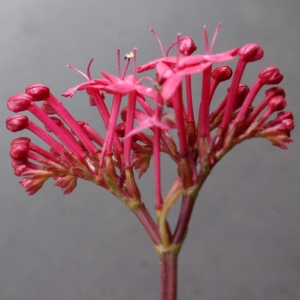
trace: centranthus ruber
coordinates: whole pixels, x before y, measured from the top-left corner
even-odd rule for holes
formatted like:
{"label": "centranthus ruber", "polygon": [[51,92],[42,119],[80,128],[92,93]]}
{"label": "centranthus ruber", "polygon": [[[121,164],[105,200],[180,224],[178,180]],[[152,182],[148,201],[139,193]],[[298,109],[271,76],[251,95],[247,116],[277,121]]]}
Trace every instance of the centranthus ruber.
{"label": "centranthus ruber", "polygon": [[[12,112],[19,113],[26,110],[39,120],[46,128],[41,128],[30,117],[17,113],[6,120],[6,126],[11,132],[29,130],[44,142],[44,146],[37,145],[26,137],[18,137],[11,143],[10,154],[15,175],[22,177],[20,184],[30,196],[35,194],[49,178],[53,178],[56,186],[60,186],[64,194],[69,194],[75,189],[78,178],[88,180],[106,189],[127,205],[139,219],[154,245],[160,259],[161,277],[161,300],[176,299],[177,287],[177,257],[185,237],[195,201],[202,185],[215,165],[229,150],[242,141],[257,137],[264,138],[282,149],[287,149],[287,144],[292,142],[290,135],[294,125],[292,112],[284,111],[286,104],[284,89],[277,86],[271,87],[265,91],[265,97],[254,107],[254,100],[265,85],[276,85],[284,78],[276,66],[266,68],[260,72],[251,87],[240,81],[248,63],[254,62],[263,58],[263,50],[258,44],[249,44],[213,55],[213,48],[220,26],[219,25],[210,44],[206,28],[204,26],[205,54],[193,54],[198,49],[192,38],[178,36],[165,53],[156,32],[150,29],[158,41],[163,56],[136,67],[136,49],[125,55],[126,65],[121,75],[120,50],[117,51],[118,62],[117,76],[102,71],[100,78],[93,79],[90,72],[91,60],[88,65],[86,74],[73,67],[71,68],[85,77],[85,81],[67,90],[62,96],[71,98],[77,91],[86,91],[91,105],[96,107],[106,129],[105,136],[102,136],[86,122],[76,120],[63,105],[50,91],[49,87],[42,84],[31,84],[25,89],[25,93],[13,95],[8,99],[7,106]],[[149,168],[152,156],[154,163],[154,183],[153,204],[157,218],[153,219],[145,205],[143,191],[138,185],[139,179]],[[165,196],[161,190],[161,158],[162,152],[170,157],[177,171],[177,176]],[[171,228],[168,222],[168,214],[170,210],[180,198],[181,208],[175,228]],[[228,89],[220,100],[214,98],[215,92],[221,82],[228,82]],[[137,76],[151,70],[157,71],[155,78]],[[225,62],[237,60],[234,71]],[[211,101],[216,101],[216,108],[211,110]],[[132,61],[132,74],[126,74]],[[175,55],[169,55],[174,47]],[[200,99],[194,99],[195,95],[200,95]],[[195,86],[191,82],[197,82]]]}

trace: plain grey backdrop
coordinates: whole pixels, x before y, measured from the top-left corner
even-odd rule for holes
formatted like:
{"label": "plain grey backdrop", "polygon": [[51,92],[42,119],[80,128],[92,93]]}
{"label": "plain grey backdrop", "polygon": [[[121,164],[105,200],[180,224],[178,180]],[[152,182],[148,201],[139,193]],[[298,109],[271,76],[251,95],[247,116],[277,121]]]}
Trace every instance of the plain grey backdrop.
{"label": "plain grey backdrop", "polygon": [[[93,75],[97,77],[101,69],[116,75],[116,49],[120,46],[122,54],[138,47],[138,65],[160,56],[159,46],[149,30],[154,27],[166,48],[175,39],[178,32],[194,37],[200,53],[204,51],[202,27],[206,24],[211,37],[219,21],[222,27],[213,52],[222,51],[251,42],[259,43],[265,50],[264,59],[248,67],[243,81],[251,86],[261,68],[276,64],[285,76],[281,85],[286,89],[287,109],[294,113],[296,127],[292,134],[294,141],[287,151],[274,147],[265,140],[251,140],[236,147],[216,166],[200,193],[192,218],[188,235],[179,257],[179,299],[266,300],[300,300],[300,216],[299,183],[300,150],[299,146],[300,88],[299,71],[300,37],[300,0],[227,0],[139,0],[116,1],[89,0],[85,1],[55,0],[2,0],[0,14],[1,120],[0,243],[0,300],[53,300],[136,299],[151,300],[159,298],[160,275],[155,251],[139,223],[125,205],[102,189],[88,182],[80,181],[72,195],[64,196],[51,180],[34,196],[28,197],[19,184],[10,166],[9,147],[10,141],[19,135],[6,131],[5,120],[11,114],[5,106],[9,95],[22,92],[29,83],[40,82],[50,86],[53,93],[58,97],[68,88],[82,81],[82,77],[65,66],[70,64],[84,71],[90,58],[95,58],[92,68]],[[87,121],[103,130],[97,114],[89,105],[85,94],[81,93],[70,99],[62,99],[63,103],[73,112],[76,118]],[[151,210],[154,205],[151,172],[140,183],[146,205]],[[169,180],[175,171],[166,163],[164,169],[165,174],[164,189],[168,188]]]}

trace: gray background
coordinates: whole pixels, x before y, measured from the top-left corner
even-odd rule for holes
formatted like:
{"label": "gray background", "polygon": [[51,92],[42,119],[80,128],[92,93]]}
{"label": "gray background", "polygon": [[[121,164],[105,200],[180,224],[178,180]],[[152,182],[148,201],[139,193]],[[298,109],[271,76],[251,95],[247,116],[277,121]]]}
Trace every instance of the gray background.
{"label": "gray background", "polygon": [[[266,50],[263,60],[248,67],[243,81],[251,85],[260,70],[269,65],[277,65],[285,76],[282,84],[287,94],[287,109],[294,112],[296,128],[292,135],[295,141],[287,152],[275,147],[264,140],[250,140],[232,150],[215,168],[202,189],[194,211],[188,236],[180,254],[179,269],[179,299],[277,299],[300,299],[300,241],[299,160],[299,54],[300,0],[256,0],[248,1],[184,0],[78,1],[56,0],[2,0],[0,13],[1,93],[1,108],[0,255],[0,300],[29,300],[158,299],[160,278],[156,254],[148,238],[134,216],[122,203],[102,189],[88,182],[80,181],[72,195],[63,196],[51,179],[37,195],[29,197],[23,192],[10,166],[9,142],[18,136],[5,130],[5,119],[11,114],[6,107],[6,100],[12,94],[22,92],[28,83],[39,82],[49,85],[53,93],[58,96],[68,88],[82,81],[83,77],[66,68],[66,64],[71,64],[84,71],[90,58],[96,58],[92,67],[93,75],[97,77],[100,69],[116,74],[116,50],[119,46],[124,53],[137,46],[139,64],[160,56],[160,50],[148,28],[155,28],[166,48],[174,40],[177,32],[194,37],[200,52],[204,51],[202,27],[206,23],[211,37],[218,22],[223,24],[213,52],[222,51],[250,42],[257,42]],[[73,112],[76,118],[85,120],[103,130],[97,114],[89,105],[85,94],[81,93],[72,99],[63,99],[63,103]],[[152,173],[141,180],[144,201],[149,209],[153,208]],[[165,178],[172,177],[175,171],[166,164]],[[164,191],[170,182],[164,181]]]}

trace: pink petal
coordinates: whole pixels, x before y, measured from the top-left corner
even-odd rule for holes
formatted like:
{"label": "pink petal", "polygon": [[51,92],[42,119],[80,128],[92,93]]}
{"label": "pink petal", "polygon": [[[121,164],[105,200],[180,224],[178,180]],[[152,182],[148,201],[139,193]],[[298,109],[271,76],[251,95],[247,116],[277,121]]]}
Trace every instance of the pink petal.
{"label": "pink petal", "polygon": [[220,62],[234,59],[234,57],[238,54],[239,48],[240,47],[238,47],[222,53],[209,55],[203,55],[201,54],[187,57],[183,57],[179,60],[178,65],[179,68],[182,68],[201,63],[202,62],[208,61],[213,62]]}
{"label": "pink petal", "polygon": [[162,97],[166,100],[169,100],[174,94],[176,90],[181,82],[181,75],[177,73],[174,74],[174,75],[169,78],[164,82],[162,86],[161,93]]}
{"label": "pink petal", "polygon": [[126,138],[127,138],[136,134],[144,130],[150,128],[148,127],[152,127],[152,124],[150,122],[146,122],[142,124],[130,131],[125,137]]}
{"label": "pink petal", "polygon": [[137,72],[140,73],[146,71],[151,70],[155,68],[157,64],[158,63],[164,60],[166,58],[160,58],[153,60],[141,66],[138,66],[137,68]]}
{"label": "pink petal", "polygon": [[174,73],[174,72],[169,66],[162,62],[161,62],[156,65],[157,72],[161,80],[162,79],[166,79],[173,75]]}
{"label": "pink petal", "polygon": [[190,67],[187,67],[182,70],[178,72],[178,74],[183,75],[190,75],[195,74],[201,72],[212,64],[211,62],[205,62],[207,63],[202,63],[202,64]]}
{"label": "pink petal", "polygon": [[[140,85],[136,85],[135,88],[137,92],[144,96],[146,96],[152,99],[155,99],[157,95],[157,92],[153,89],[150,87],[148,87]],[[163,103],[162,99],[159,99],[159,102],[162,106],[163,104]]]}
{"label": "pink petal", "polygon": [[86,89],[88,86],[93,85],[93,81],[87,81],[89,82],[84,82],[77,85],[69,89],[64,93],[63,92],[62,96],[67,97],[72,97],[76,92],[78,90],[80,91]]}
{"label": "pink petal", "polygon": [[118,83],[109,85],[104,88],[105,91],[116,92],[122,94],[126,94],[130,92],[135,91],[135,87],[136,86],[127,84],[123,81],[119,82]]}
{"label": "pink petal", "polygon": [[121,79],[115,76],[110,74],[103,71],[101,71],[101,73],[103,76],[104,77],[112,83],[116,83],[121,80]]}

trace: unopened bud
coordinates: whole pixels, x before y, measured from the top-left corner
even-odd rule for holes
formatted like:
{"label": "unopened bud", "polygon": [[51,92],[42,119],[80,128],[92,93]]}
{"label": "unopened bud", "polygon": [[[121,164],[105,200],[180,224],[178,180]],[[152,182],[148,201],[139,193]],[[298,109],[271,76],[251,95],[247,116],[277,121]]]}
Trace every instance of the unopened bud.
{"label": "unopened bud", "polygon": [[246,84],[240,83],[238,87],[237,94],[237,96],[235,102],[242,102],[244,101],[246,97],[249,92],[250,89],[249,88]]}
{"label": "unopened bud", "polygon": [[33,100],[33,99],[30,95],[24,94],[15,94],[8,99],[7,103],[7,107],[10,111],[15,112],[19,112],[27,110],[30,106]]}
{"label": "unopened bud", "polygon": [[38,101],[47,99],[49,97],[50,91],[49,87],[46,86],[42,84],[31,84],[26,87],[25,93],[33,98],[33,101]]}
{"label": "unopened bud", "polygon": [[224,66],[220,66],[214,69],[212,73],[211,72],[211,77],[219,81],[220,82],[225,81],[230,79],[232,75],[232,70],[229,66],[225,65]]}
{"label": "unopened bud", "polygon": [[6,128],[11,131],[14,132],[20,131],[24,129],[28,126],[28,121],[29,123],[28,117],[24,115],[15,115],[8,117],[6,120]]}
{"label": "unopened bud", "polygon": [[14,170],[14,174],[17,176],[22,176],[23,173],[28,169],[27,164],[27,160],[20,159],[22,160],[12,160],[12,163],[11,164]]}
{"label": "unopened bud", "polygon": [[120,137],[124,137],[125,135],[125,127],[126,127],[125,123],[121,123],[117,125],[115,129],[117,133],[118,136]]}
{"label": "unopened bud", "polygon": [[287,131],[289,134],[294,128],[294,120],[292,119],[283,119],[281,123],[280,129],[284,131]]}
{"label": "unopened bud", "polygon": [[278,68],[274,66],[270,66],[272,67],[269,67],[260,72],[258,76],[259,78],[263,83],[264,84],[277,84],[281,82],[283,78],[283,76],[280,72]]}
{"label": "unopened bud", "polygon": [[49,115],[53,114],[57,114],[56,113],[52,105],[47,101],[43,101],[42,105],[41,106],[41,110],[47,114]]}
{"label": "unopened bud", "polygon": [[270,128],[276,126],[278,126],[278,124],[281,124],[283,120],[293,120],[293,114],[289,111],[282,111],[278,113],[276,118],[275,119],[268,122],[265,126],[266,128]]}
{"label": "unopened bud", "polygon": [[247,44],[242,47],[239,51],[239,55],[247,62],[253,62],[258,60],[262,58],[264,54],[264,53],[263,49],[257,44],[253,43],[251,44]]}
{"label": "unopened bud", "polygon": [[281,121],[285,119],[292,119],[292,120],[294,119],[293,114],[289,111],[281,111],[283,112],[279,112],[277,115],[276,119],[277,119]]}
{"label": "unopened bud", "polygon": [[127,106],[123,108],[120,113],[122,121],[125,122],[126,122],[126,119],[128,107]]}
{"label": "unopened bud", "polygon": [[266,96],[270,97],[279,96],[285,97],[285,92],[283,88],[279,87],[273,87],[265,91]]}
{"label": "unopened bud", "polygon": [[17,144],[26,144],[30,142],[31,141],[30,138],[26,137],[21,137],[17,138],[13,140],[12,141],[10,145],[11,147]]}
{"label": "unopened bud", "polygon": [[186,36],[181,39],[179,43],[179,51],[182,55],[186,56],[190,56],[193,52],[197,50],[197,47],[194,42],[192,38],[188,36]]}
{"label": "unopened bud", "polygon": [[271,99],[268,104],[270,108],[273,112],[283,110],[285,108],[286,104],[286,100],[281,96],[276,96],[272,98]]}
{"label": "unopened bud", "polygon": [[11,144],[10,151],[10,157],[15,160],[19,160],[26,159],[28,154],[29,148],[30,139],[28,138],[18,138],[14,140],[13,140]]}

